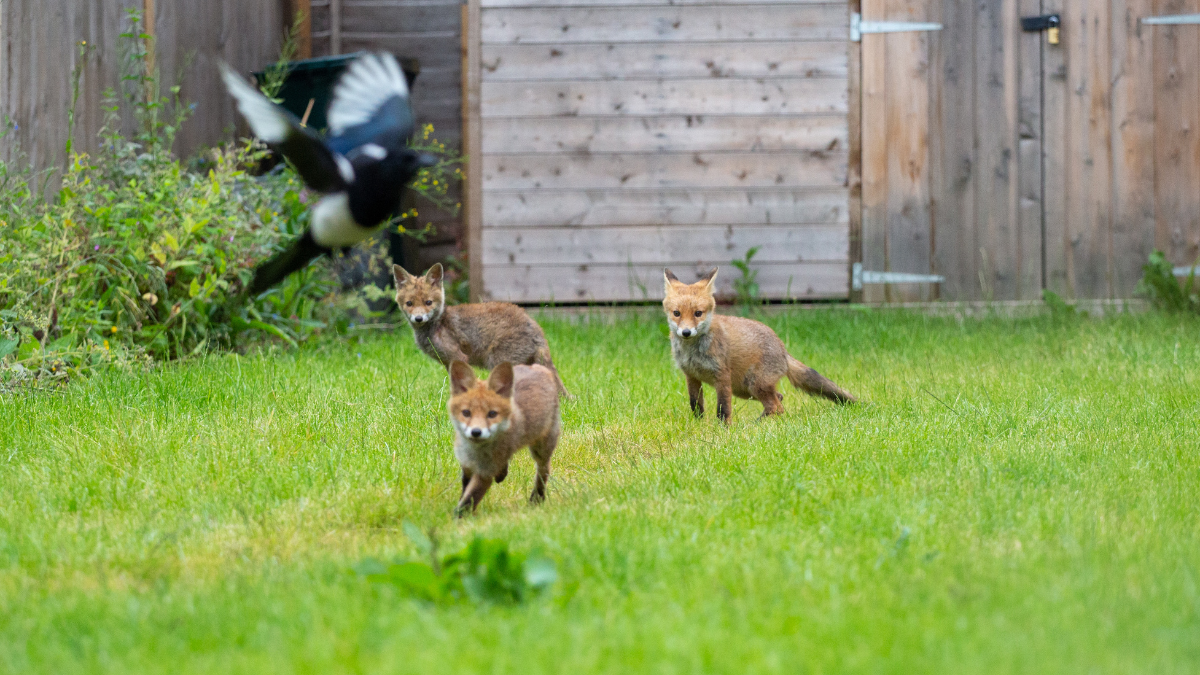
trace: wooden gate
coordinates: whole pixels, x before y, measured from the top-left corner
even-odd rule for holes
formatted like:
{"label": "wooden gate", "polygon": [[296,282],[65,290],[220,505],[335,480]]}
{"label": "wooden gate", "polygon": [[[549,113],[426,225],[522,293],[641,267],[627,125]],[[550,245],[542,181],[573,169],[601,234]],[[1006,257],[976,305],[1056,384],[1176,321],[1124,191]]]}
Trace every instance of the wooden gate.
{"label": "wooden gate", "polygon": [[467,199],[472,296],[525,302],[636,301],[661,297],[662,267],[670,266],[682,277],[722,265],[720,289],[729,294],[735,272],[728,264],[758,246],[753,266],[764,298],[846,298],[849,278],[847,4],[798,0],[471,0],[464,12],[464,94],[468,164]]}
{"label": "wooden gate", "polygon": [[[866,270],[943,276],[943,283],[864,285],[860,297],[869,301],[944,299],[1037,299],[1046,288],[1070,298],[1130,298],[1150,250],[1160,247],[1178,266],[1195,262],[1200,245],[1200,26],[1152,17],[1200,12],[1200,0],[991,0],[984,2],[861,0],[863,20],[934,21],[944,24],[944,31],[862,36],[861,98],[852,96],[862,115],[862,248],[852,250]],[[1022,31],[1021,17],[1060,15],[1058,44],[1051,44],[1048,33]]]}

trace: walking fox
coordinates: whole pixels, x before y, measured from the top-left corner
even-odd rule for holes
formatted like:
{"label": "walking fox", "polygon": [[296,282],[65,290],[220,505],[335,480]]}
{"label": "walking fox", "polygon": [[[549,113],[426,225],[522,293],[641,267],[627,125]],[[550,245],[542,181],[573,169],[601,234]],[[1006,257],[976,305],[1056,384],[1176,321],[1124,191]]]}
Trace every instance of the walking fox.
{"label": "walking fox", "polygon": [[763,417],[783,412],[782,394],[776,391],[777,382],[786,375],[794,387],[839,403],[856,402],[853,396],[816,371],[792,357],[774,331],[762,323],[745,318],[715,314],[713,287],[717,272],[715,268],[695,284],[683,284],[669,269],[664,270],[666,295],[663,304],[670,327],[670,338],[675,362],[686,377],[691,409],[698,418],[704,413],[702,382],[714,386],[717,396],[717,416],[728,424],[732,411],[732,396],[756,399],[763,404]]}
{"label": "walking fox", "polygon": [[450,365],[451,396],[448,402],[448,411],[455,430],[454,452],[462,468],[462,493],[455,512],[460,516],[474,510],[494,482],[499,483],[506,478],[511,457],[524,446],[529,448],[537,467],[534,489],[529,498],[532,504],[544,501],[551,457],[562,434],[556,380],[552,370],[540,365],[527,366],[502,363],[493,370],[486,382],[480,382],[471,367],[459,359]]}
{"label": "walking fox", "polygon": [[511,303],[495,302],[446,306],[442,265],[434,264],[422,277],[414,276],[399,265],[393,266],[397,302],[413,327],[416,344],[427,355],[448,368],[455,360],[491,370],[505,362],[527,365],[540,364],[552,372],[559,394],[570,397],[553,363],[547,341],[542,328],[519,307]]}

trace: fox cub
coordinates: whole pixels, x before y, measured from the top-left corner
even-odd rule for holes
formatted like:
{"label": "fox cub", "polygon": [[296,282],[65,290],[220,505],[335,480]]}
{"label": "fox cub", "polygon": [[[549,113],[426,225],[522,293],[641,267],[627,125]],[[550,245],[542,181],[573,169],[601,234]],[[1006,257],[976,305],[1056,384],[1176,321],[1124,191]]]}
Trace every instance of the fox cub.
{"label": "fox cub", "polygon": [[554,373],[542,365],[513,365],[507,361],[494,368],[486,382],[479,381],[471,367],[459,359],[450,365],[451,396],[448,402],[448,411],[455,430],[454,452],[462,468],[462,493],[455,512],[459,516],[474,510],[494,482],[500,483],[506,478],[511,457],[521,448],[528,446],[537,467],[534,489],[530,496],[531,504],[544,501],[551,459],[561,433],[557,383]]}
{"label": "fox cub", "polygon": [[828,379],[791,356],[774,331],[762,323],[745,318],[715,314],[713,287],[718,270],[714,269],[695,284],[684,284],[669,270],[664,270],[666,295],[663,303],[670,329],[670,338],[675,362],[686,377],[691,409],[698,418],[704,411],[702,383],[712,385],[717,393],[717,416],[728,424],[732,411],[732,396],[755,399],[763,403],[763,417],[783,412],[782,394],[776,391],[777,382],[786,375],[794,387],[839,403],[856,402],[854,397]]}
{"label": "fox cub", "polygon": [[397,264],[393,266],[397,302],[412,325],[417,346],[427,355],[447,367],[456,360],[490,370],[505,362],[528,365],[539,364],[546,367],[553,375],[558,392],[570,398],[553,363],[547,341],[542,328],[519,307],[511,303],[494,302],[446,306],[442,265],[434,264],[422,277],[414,276]]}

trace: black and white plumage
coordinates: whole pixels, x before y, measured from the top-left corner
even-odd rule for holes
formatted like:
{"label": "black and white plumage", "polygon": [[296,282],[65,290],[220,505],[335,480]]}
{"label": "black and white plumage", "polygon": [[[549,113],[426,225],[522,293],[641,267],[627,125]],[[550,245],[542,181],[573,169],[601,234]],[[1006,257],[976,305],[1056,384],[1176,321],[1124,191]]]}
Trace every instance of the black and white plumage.
{"label": "black and white plumage", "polygon": [[312,208],[310,228],[286,250],[256,268],[249,292],[256,296],[323,253],[351,246],[367,238],[398,211],[404,189],[422,167],[434,165],[437,159],[406,147],[414,126],[405,76],[392,54],[366,54],[350,64],[337,83],[327,113],[329,137],[324,138],[302,125],[293,114],[276,105],[222,63],[224,82],[256,136],[287,158],[310,189],[326,194]]}

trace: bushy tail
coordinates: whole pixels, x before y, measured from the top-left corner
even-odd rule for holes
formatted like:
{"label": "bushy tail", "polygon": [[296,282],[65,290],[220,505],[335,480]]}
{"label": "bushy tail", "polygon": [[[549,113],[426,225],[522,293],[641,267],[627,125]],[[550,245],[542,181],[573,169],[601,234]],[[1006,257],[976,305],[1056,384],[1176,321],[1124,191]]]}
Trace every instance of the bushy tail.
{"label": "bushy tail", "polygon": [[793,386],[811,395],[823,397],[840,404],[853,403],[858,402],[855,397],[815,370],[788,355],[788,378]]}
{"label": "bushy tail", "polygon": [[285,250],[255,268],[254,277],[249,286],[248,290],[251,297],[257,296],[284,279],[290,274],[302,268],[315,258],[329,251],[315,242],[310,231],[306,231],[303,235]]}
{"label": "bushy tail", "polygon": [[565,387],[559,373],[553,363],[548,347],[540,346],[535,353],[533,363],[545,366],[554,374],[559,395],[563,398],[570,400],[575,398]]}

